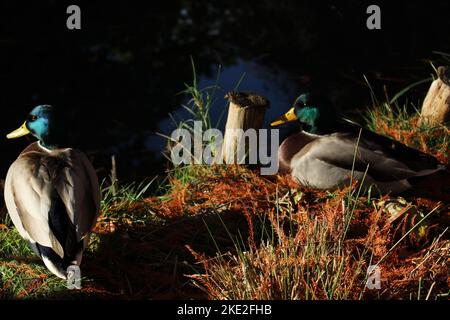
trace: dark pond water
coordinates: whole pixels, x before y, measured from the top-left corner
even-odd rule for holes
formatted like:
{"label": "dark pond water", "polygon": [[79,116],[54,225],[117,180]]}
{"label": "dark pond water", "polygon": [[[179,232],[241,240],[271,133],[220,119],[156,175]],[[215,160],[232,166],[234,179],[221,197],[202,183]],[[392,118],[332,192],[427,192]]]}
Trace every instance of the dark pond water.
{"label": "dark pond water", "polygon": [[[73,145],[88,152],[102,175],[108,174],[110,154],[116,154],[120,177],[124,180],[148,176],[163,171],[165,166],[160,156],[164,143],[154,132],[170,133],[172,126],[168,113],[184,116],[179,106],[187,99],[178,93],[184,89],[184,83],[192,83],[191,56],[195,63],[201,88],[215,83],[219,64],[221,73],[214,115],[216,119],[226,105],[223,96],[245,75],[239,89],[255,91],[267,97],[272,105],[266,116],[266,122],[283,112],[300,92],[313,89],[319,90],[330,97],[341,110],[356,113],[368,104],[369,92],[363,80],[364,73],[381,96],[383,84],[391,94],[411,83],[429,76],[432,71],[428,60],[438,61],[440,56],[433,51],[450,52],[450,25],[448,17],[449,1],[402,1],[378,2],[382,11],[382,29],[374,31],[366,28],[366,8],[371,3],[357,0],[339,1],[176,1],[143,4],[139,1],[115,4],[97,1],[81,2],[82,30],[70,31],[66,29],[67,3],[59,1],[42,1],[32,4],[14,1],[0,2],[0,65],[1,95],[0,137],[22,124],[27,113],[34,105],[46,103],[65,108],[71,120],[69,124]],[[0,138],[0,178],[5,176],[8,166],[27,143],[26,139],[11,141]],[[427,85],[417,88],[417,97],[422,97]]]}

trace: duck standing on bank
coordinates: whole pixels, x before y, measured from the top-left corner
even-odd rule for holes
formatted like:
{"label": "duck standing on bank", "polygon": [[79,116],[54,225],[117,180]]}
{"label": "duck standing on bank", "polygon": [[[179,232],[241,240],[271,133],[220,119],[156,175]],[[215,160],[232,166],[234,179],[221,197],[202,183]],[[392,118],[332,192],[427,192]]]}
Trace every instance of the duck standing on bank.
{"label": "duck standing on bank", "polygon": [[272,122],[271,126],[278,126],[291,121],[299,121],[301,126],[300,132],[294,133],[284,140],[278,150],[280,171],[289,172],[302,185],[320,189],[332,190],[349,185],[352,180],[356,180],[363,184],[363,190],[367,191],[370,186],[376,192],[397,194],[407,192],[419,195],[448,196],[448,182],[442,181],[443,177],[447,178],[446,167],[433,157],[389,138],[377,134],[350,123],[339,123],[330,103],[320,96],[309,94],[303,94],[296,101],[291,109],[285,114]]}
{"label": "duck standing on bank", "polygon": [[67,270],[70,265],[80,266],[83,253],[89,243],[89,236],[98,216],[100,205],[100,190],[96,173],[86,156],[80,151],[67,147],[66,142],[66,130],[64,121],[58,109],[49,105],[40,105],[33,109],[24,123],[20,128],[7,135],[8,140],[31,134],[39,140],[26,147],[9,168],[6,178],[4,196],[9,215],[20,235],[28,242],[35,253],[40,257],[51,272],[63,279],[68,278]]}

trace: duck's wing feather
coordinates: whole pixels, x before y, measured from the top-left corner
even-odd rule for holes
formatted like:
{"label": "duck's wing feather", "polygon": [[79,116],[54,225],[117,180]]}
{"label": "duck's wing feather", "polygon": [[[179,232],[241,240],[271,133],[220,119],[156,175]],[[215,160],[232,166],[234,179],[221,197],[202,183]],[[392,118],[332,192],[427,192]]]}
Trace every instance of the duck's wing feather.
{"label": "duck's wing feather", "polygon": [[435,158],[417,150],[408,147],[396,141],[371,133],[363,131],[361,135],[355,132],[337,133],[327,135],[313,142],[310,150],[316,158],[336,166],[351,170],[363,172],[367,171],[372,178],[377,181],[384,182],[393,181],[428,175],[445,168]]}
{"label": "duck's wing feather", "polygon": [[9,214],[13,222],[21,236],[32,243],[37,243],[45,247],[52,248],[62,259],[64,255],[63,244],[60,243],[51,229],[49,221],[49,213],[52,203],[52,197],[51,178],[46,168],[41,165],[40,156],[38,153],[31,153],[20,157],[10,166],[5,183],[5,200]]}
{"label": "duck's wing feather", "polygon": [[[438,168],[442,168],[442,164],[434,157],[428,154],[407,146],[404,144],[390,138],[378,134],[368,130],[362,130],[361,138],[362,144],[368,148],[373,148],[381,151],[387,155],[403,163],[414,171],[418,172],[424,170],[433,170]],[[349,136],[354,139],[357,137],[356,132],[352,132]]]}
{"label": "duck's wing feather", "polygon": [[64,157],[68,160],[68,166],[63,167],[62,174],[55,179],[54,185],[65,206],[71,222],[76,226],[77,240],[83,239],[93,228],[100,209],[100,189],[96,173],[90,162],[82,152],[72,149],[67,149],[63,152],[68,156]]}
{"label": "duck's wing feather", "polygon": [[62,243],[61,235],[66,230],[58,230],[58,222],[63,221],[67,225],[66,220],[70,220],[71,228],[76,239],[69,239],[73,242],[79,242],[92,228],[99,210],[100,196],[97,177],[90,163],[82,153],[72,149],[65,149],[57,154],[48,155],[38,152],[30,152],[22,155],[10,166],[5,183],[5,198],[10,216],[19,232],[25,239],[53,249],[62,258],[64,254],[64,248],[68,243]]}

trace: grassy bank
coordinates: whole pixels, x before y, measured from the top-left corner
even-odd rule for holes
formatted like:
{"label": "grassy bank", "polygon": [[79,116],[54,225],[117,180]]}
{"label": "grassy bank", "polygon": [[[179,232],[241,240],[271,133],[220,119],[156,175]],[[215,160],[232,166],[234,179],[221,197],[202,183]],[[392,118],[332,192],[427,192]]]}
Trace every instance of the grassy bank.
{"label": "grassy bank", "polygon": [[[448,299],[450,292],[449,264],[450,250],[450,204],[421,198],[374,197],[360,194],[354,186],[331,193],[300,187],[287,175],[263,177],[255,170],[240,166],[207,166],[193,165],[180,168],[172,168],[165,180],[125,186],[114,192],[107,185],[103,189],[102,213],[94,232],[82,266],[83,280],[81,290],[67,290],[64,282],[51,275],[34,256],[5,217],[0,223],[0,298],[48,298],[132,298],[167,299],[180,298],[249,299]],[[368,128],[433,155],[445,164],[449,162],[448,142],[450,137],[448,127],[417,127],[418,114],[411,111],[410,104],[400,105],[396,101],[375,104],[366,117]],[[186,90],[193,97],[188,106],[194,119],[201,119],[206,127],[211,125],[208,113],[212,98],[208,91],[198,91],[195,83]],[[378,291],[366,288],[367,270],[370,265],[380,267],[381,287]],[[148,189],[160,183],[158,196],[149,195]],[[182,122],[180,126],[190,129],[189,122]]]}

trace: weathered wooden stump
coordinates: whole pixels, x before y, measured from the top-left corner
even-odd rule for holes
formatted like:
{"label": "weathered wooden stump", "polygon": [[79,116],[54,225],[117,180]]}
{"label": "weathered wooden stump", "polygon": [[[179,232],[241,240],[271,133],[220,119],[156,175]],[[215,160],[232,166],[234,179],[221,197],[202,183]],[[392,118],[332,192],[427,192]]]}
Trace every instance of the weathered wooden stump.
{"label": "weathered wooden stump", "polygon": [[[237,163],[244,163],[249,156],[257,154],[258,140],[258,134],[257,130],[262,128],[266,109],[270,106],[269,101],[265,98],[257,94],[250,92],[233,92],[228,93],[225,97],[229,102],[229,108],[222,148],[222,156],[224,163],[230,164]],[[247,137],[249,143],[244,143]]]}
{"label": "weathered wooden stump", "polygon": [[421,114],[418,124],[442,124],[450,122],[450,68],[441,66],[437,70],[438,77],[431,85],[422,105]]}

